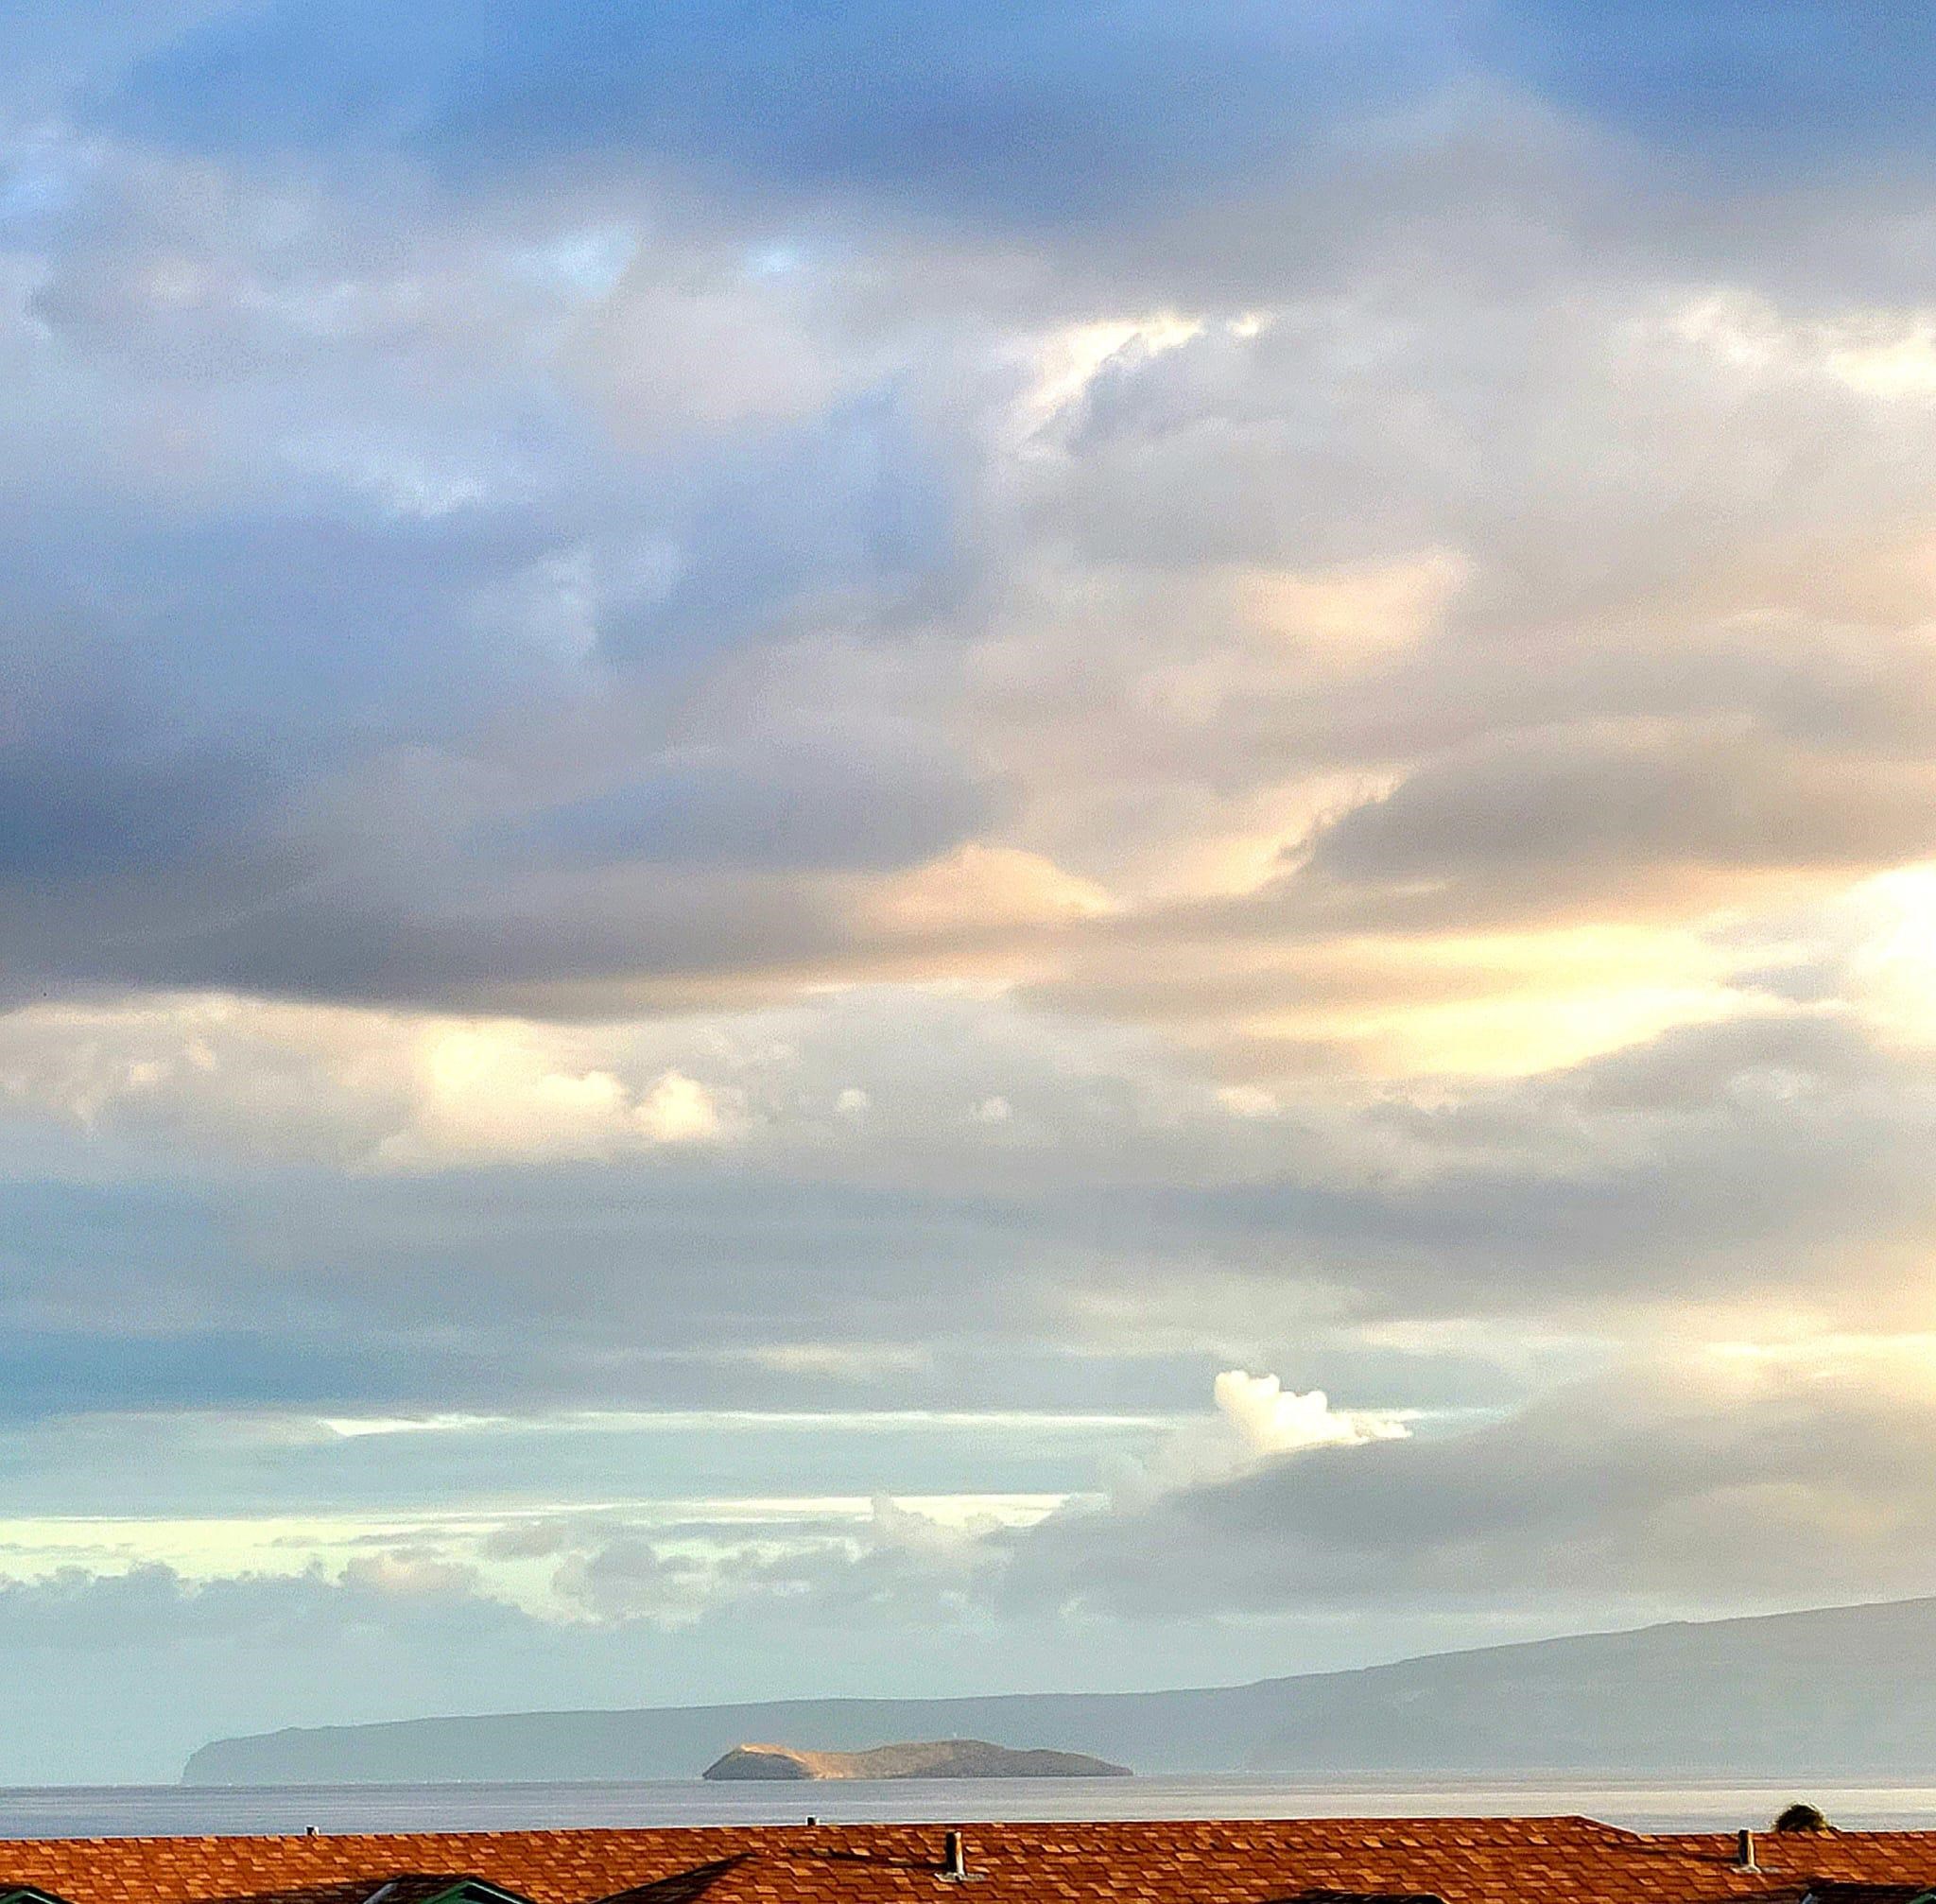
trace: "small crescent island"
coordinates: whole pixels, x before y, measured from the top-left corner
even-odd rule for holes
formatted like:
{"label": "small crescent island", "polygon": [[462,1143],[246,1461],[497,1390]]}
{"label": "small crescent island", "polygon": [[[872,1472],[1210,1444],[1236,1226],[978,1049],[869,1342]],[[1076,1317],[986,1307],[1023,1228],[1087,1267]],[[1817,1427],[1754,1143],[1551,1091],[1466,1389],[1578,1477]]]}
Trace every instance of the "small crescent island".
{"label": "small crescent island", "polygon": [[768,1743],[746,1743],[728,1751],[702,1773],[704,1780],[879,1780],[925,1778],[1115,1777],[1132,1775],[1129,1768],[1086,1755],[1042,1749],[1015,1750],[975,1739],[890,1744],[856,1752],[812,1751]]}

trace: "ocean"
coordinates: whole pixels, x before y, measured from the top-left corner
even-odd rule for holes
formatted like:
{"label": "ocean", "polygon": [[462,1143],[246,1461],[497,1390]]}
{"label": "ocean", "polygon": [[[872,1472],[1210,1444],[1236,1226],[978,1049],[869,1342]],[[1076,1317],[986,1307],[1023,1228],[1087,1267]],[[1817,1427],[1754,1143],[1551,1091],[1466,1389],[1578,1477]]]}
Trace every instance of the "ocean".
{"label": "ocean", "polygon": [[1838,1826],[1936,1829],[1936,1787],[1872,1785],[1803,1778],[1790,1783],[1616,1781],[1560,1777],[1522,1779],[1309,1780],[1251,1774],[1102,1779],[934,1780],[710,1784],[699,1781],[236,1787],[77,1787],[0,1789],[0,1837],[381,1831],[637,1826],[663,1826],[800,1822],[811,1813],[823,1822],[894,1821],[963,1824],[982,1820],[1346,1816],[1451,1816],[1583,1814],[1641,1830],[1765,1827],[1783,1805],[1799,1797],[1817,1803]]}

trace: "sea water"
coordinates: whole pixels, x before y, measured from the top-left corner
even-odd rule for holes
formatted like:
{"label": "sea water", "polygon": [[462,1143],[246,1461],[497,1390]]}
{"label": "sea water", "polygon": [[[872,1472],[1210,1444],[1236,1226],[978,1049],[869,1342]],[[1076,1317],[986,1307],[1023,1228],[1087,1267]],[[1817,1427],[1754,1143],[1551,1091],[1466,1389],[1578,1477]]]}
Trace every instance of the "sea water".
{"label": "sea water", "polygon": [[1579,1813],[1638,1829],[1729,1829],[1767,1826],[1783,1804],[1805,1797],[1847,1828],[1936,1828],[1936,1787],[1874,1785],[1803,1778],[1789,1783],[1616,1781],[1602,1778],[1334,1780],[1237,1774],[1120,1778],[705,1783],[698,1781],[0,1789],[0,1837],[376,1831],[701,1826],[802,1822],[810,1812],[824,1823],[889,1821],[967,1824],[978,1820],[1036,1820],[1542,1815]]}

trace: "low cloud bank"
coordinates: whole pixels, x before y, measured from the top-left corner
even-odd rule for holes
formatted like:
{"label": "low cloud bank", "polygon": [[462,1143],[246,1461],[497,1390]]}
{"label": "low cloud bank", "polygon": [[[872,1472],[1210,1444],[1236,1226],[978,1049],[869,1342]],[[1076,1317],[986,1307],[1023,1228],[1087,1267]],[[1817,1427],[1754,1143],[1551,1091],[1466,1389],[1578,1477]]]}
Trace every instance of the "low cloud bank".
{"label": "low cloud bank", "polygon": [[[747,1618],[799,1629],[858,1620],[916,1627],[1028,1618],[1149,1620],[1327,1617],[1341,1609],[1419,1603],[1511,1616],[1537,1603],[1550,1619],[1596,1622],[1664,1608],[1729,1610],[1936,1590],[1936,1355],[1919,1339],[1858,1339],[1803,1349],[1736,1345],[1620,1369],[1555,1390],[1514,1415],[1474,1428],[1414,1433],[1387,1416],[1331,1410],[1321,1393],[1288,1394],[1273,1377],[1229,1371],[1217,1381],[1221,1426],[1182,1428],[1122,1485],[1047,1513],[994,1509],[950,1518],[882,1497],[863,1522],[833,1508],[763,1525],[695,1515],[684,1526],[649,1525],[609,1507],[424,1539],[339,1570],[191,1582],[162,1566],[109,1575],[74,1568],[0,1585],[0,1648],[165,1646],[219,1636],[257,1637],[290,1626],[412,1630],[460,1612],[509,1626],[687,1628]],[[540,1569],[551,1597],[516,1605],[495,1568]],[[1223,1460],[1204,1458],[1221,1433]]]}

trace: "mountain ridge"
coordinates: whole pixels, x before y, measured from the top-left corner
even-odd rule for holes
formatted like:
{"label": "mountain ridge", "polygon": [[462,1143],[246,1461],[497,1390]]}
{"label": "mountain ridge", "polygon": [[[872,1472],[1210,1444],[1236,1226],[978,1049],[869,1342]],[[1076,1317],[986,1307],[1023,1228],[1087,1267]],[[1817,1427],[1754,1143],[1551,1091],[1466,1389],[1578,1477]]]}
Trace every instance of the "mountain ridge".
{"label": "mountain ridge", "polygon": [[885,1738],[992,1738],[1130,1762],[1145,1773],[1238,1771],[1362,1773],[1888,1774],[1936,1773],[1936,1597],[1572,1635],[1430,1654],[1363,1668],[1158,1692],[1022,1693],[916,1700],[853,1698],[439,1717],[279,1731],[211,1741],[188,1759],[184,1784],[687,1778],[746,1739],[813,1737],[826,1752],[865,1750]]}

